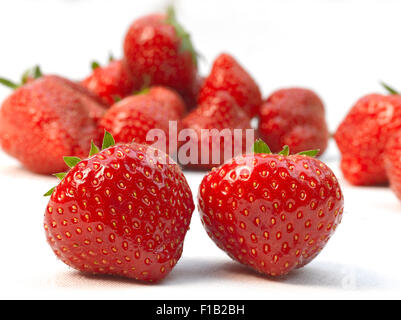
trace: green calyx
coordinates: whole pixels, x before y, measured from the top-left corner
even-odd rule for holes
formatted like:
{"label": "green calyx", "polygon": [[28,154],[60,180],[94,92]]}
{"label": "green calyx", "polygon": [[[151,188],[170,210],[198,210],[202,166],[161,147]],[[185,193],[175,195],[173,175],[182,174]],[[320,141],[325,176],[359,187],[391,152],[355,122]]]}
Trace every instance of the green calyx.
{"label": "green calyx", "polygon": [[24,85],[31,79],[35,79],[39,78],[43,75],[39,66],[38,65],[34,67],[25,71],[23,74],[19,83],[14,82],[8,79],[2,78],[0,78],[0,84],[4,85],[5,86],[14,90]]}
{"label": "green calyx", "polygon": [[[259,140],[256,140],[253,146],[253,152],[256,154],[272,154],[272,153],[269,147],[262,139],[257,139]],[[318,149],[314,149],[316,150],[309,150],[297,153],[297,155],[302,155],[311,157],[315,157],[319,152],[320,150]],[[288,156],[290,153],[289,146],[285,145],[282,150],[277,154],[279,155]]]}
{"label": "green calyx", "polygon": [[[113,137],[109,132],[105,131],[104,137],[103,140],[102,149],[99,149],[93,141],[92,139],[91,144],[91,148],[89,153],[89,157],[91,157],[95,155],[101,151],[102,150],[106,149],[115,145],[115,141]],[[72,169],[73,168],[80,162],[81,162],[81,159],[77,157],[71,156],[65,156],[63,159],[67,166]],[[58,173],[52,174],[55,176],[60,180],[63,180],[65,176],[66,176],[68,172],[60,172],[62,173]],[[44,194],[45,197],[50,196],[51,196],[53,192],[56,188],[54,187]]]}
{"label": "green calyx", "polygon": [[197,53],[195,50],[191,40],[190,35],[177,20],[174,8],[171,5],[167,10],[167,21],[166,21],[169,25],[173,26],[175,30],[177,35],[181,40],[181,46],[180,50],[183,52],[188,51],[190,52],[194,63],[197,67],[198,62],[197,61]]}
{"label": "green calyx", "polygon": [[383,82],[380,82],[381,85],[387,90],[389,94],[394,95],[399,95],[400,93],[396,90],[387,84]]}
{"label": "green calyx", "polygon": [[[97,61],[95,60],[91,62],[90,66],[92,71],[102,66],[101,65],[98,61]],[[115,60],[115,59],[112,53],[110,51],[108,58],[108,62],[110,63]]]}

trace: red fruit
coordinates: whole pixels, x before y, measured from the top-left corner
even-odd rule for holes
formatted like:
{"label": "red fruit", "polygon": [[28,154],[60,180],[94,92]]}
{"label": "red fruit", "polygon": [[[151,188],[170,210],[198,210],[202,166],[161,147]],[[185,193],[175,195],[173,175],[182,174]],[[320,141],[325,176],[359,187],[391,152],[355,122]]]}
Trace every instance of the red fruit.
{"label": "red fruit", "polygon": [[342,155],[341,164],[342,171],[346,179],[351,183],[355,185],[369,185],[382,184],[388,182],[383,159],[383,155],[386,144],[392,135],[401,129],[401,96],[395,95],[387,96],[376,94],[371,94],[362,98],[356,103],[338,128],[335,134],[335,139]]}
{"label": "red fruit", "polygon": [[123,60],[115,60],[110,62],[107,66],[103,67],[98,66],[94,68],[93,73],[81,82],[82,85],[102,99],[103,103],[110,106],[119,100],[133,93],[134,89],[138,89],[138,87],[135,83],[133,78],[130,74]]}
{"label": "red fruit", "polygon": [[170,9],[167,15],[163,14],[155,14],[143,17],[135,21],[130,27],[126,35],[124,42],[124,49],[125,59],[132,75],[141,83],[145,86],[158,85],[167,86],[175,89],[181,94],[186,95],[191,93],[193,89],[194,83],[197,79],[197,67],[196,54],[191,43],[189,36],[177,22],[173,11]]}
{"label": "red fruit", "polygon": [[84,88],[76,89],[81,86],[60,77],[48,75],[30,82],[18,88],[4,101],[0,110],[0,144],[4,151],[16,158],[28,169],[34,172],[47,174],[61,171],[67,169],[62,159],[62,155],[81,156],[86,154],[92,139],[98,140],[97,118],[103,114],[104,108],[84,92]]}
{"label": "red fruit", "polygon": [[328,145],[329,134],[325,119],[325,113],[324,106],[321,100],[313,91],[300,88],[290,88],[276,91],[260,106],[260,119],[259,130],[261,138],[268,144],[273,152],[279,152],[286,144],[294,154],[304,150],[319,149],[322,154]]}
{"label": "red fruit", "polygon": [[391,188],[399,199],[401,200],[401,131],[393,136],[389,141],[386,146],[384,154],[384,162],[387,176],[389,180]]}
{"label": "red fruit", "polygon": [[[174,163],[163,153],[144,145],[134,143],[130,145],[119,145],[110,147],[91,157],[78,163],[68,172],[52,194],[45,213],[44,224],[47,240],[55,254],[65,263],[75,269],[88,273],[117,275],[147,281],[158,281],[166,277],[181,257],[184,239],[190,223],[194,205],[191,192],[186,180],[178,165]],[[158,155],[169,162],[166,164],[158,160]]]}
{"label": "red fruit", "polygon": [[[246,129],[251,129],[250,119],[246,113],[240,108],[232,97],[225,91],[216,92],[214,96],[210,96],[203,100],[203,103],[194,110],[183,119],[183,128],[188,129],[192,129],[194,136],[181,146],[180,154],[185,150],[197,150],[196,163],[181,163],[194,168],[204,168],[209,169],[219,165],[236,155],[241,154],[246,151]],[[202,129],[211,130],[208,135],[202,135]],[[242,130],[239,135],[234,135],[234,129],[238,129]],[[208,150],[203,150],[202,145],[204,145]],[[224,152],[228,153],[226,159]],[[208,157],[204,152],[208,152]],[[202,157],[206,159],[202,162]],[[239,145],[238,149],[234,148]]]}
{"label": "red fruit", "polygon": [[186,112],[186,107],[185,103],[180,95],[175,91],[169,88],[161,86],[156,86],[145,89],[145,93],[146,92],[155,99],[163,103],[165,106],[167,108],[175,110],[179,117],[183,117]]}
{"label": "red fruit", "polygon": [[282,155],[259,153],[235,158],[206,175],[199,188],[199,209],[204,227],[213,241],[233,259],[262,273],[273,276],[286,274],[292,270],[304,266],[317,256],[334,232],[341,219],[343,211],[343,196],[337,180],[332,171],[321,161],[305,155]]}
{"label": "red fruit", "polygon": [[[128,143],[134,140],[138,143],[143,143],[152,144],[157,141],[147,141],[146,137],[150,129],[160,129],[165,134],[166,140],[166,150],[162,150],[168,152],[169,148],[169,121],[179,121],[180,116],[177,112],[180,107],[175,103],[179,100],[172,98],[176,94],[171,90],[169,95],[165,93],[167,89],[156,88],[155,90],[151,89],[148,92],[128,97],[113,105],[106,113],[100,123],[100,127],[110,132],[115,138],[117,142]],[[162,92],[162,95],[157,95],[158,92]]]}
{"label": "red fruit", "polygon": [[244,68],[231,56],[227,54],[221,54],[214,62],[210,75],[205,80],[203,85],[200,90],[198,101],[200,105],[209,96],[214,96],[217,91],[226,91],[234,98],[238,105],[246,111],[248,115],[252,117],[256,115],[259,107],[262,101],[261,93],[257,84]]}

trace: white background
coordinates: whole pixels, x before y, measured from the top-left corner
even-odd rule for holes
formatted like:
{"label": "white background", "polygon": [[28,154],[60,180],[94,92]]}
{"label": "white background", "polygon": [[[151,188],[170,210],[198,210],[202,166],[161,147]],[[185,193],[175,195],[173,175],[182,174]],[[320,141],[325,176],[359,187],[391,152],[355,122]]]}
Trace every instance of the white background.
{"label": "white background", "polygon": [[[332,142],[330,148],[323,158],[339,176],[345,196],[345,211],[343,223],[324,251],[308,266],[280,279],[271,279],[260,276],[232,261],[212,243],[203,230],[196,211],[186,240],[183,257],[168,279],[157,285],[146,285],[128,280],[105,277],[86,276],[69,268],[57,260],[46,243],[42,226],[43,215],[47,200],[40,196],[56,183],[56,179],[31,174],[20,167],[18,163],[0,151],[0,298],[53,298],[200,299],[349,298],[401,298],[401,255],[399,234],[401,226],[401,205],[389,188],[353,188],[343,180],[338,168],[339,153]],[[206,75],[215,56],[224,51],[231,53],[251,72],[260,85],[265,97],[276,88],[295,85],[309,87],[317,91],[326,104],[329,127],[333,131],[355,101],[364,94],[371,92],[383,92],[378,83],[382,79],[401,89],[400,1],[336,0],[296,1],[183,0],[175,2],[180,21],[191,31],[195,46],[204,57],[200,70]],[[16,80],[26,68],[39,63],[45,73],[57,73],[73,79],[82,79],[89,71],[89,62],[94,59],[105,63],[110,51],[117,57],[121,54],[124,34],[132,20],[144,14],[165,9],[169,1],[37,0],[0,1],[0,74]],[[203,173],[186,172],[187,177],[195,197]],[[4,99],[10,91],[0,87],[0,100]]]}

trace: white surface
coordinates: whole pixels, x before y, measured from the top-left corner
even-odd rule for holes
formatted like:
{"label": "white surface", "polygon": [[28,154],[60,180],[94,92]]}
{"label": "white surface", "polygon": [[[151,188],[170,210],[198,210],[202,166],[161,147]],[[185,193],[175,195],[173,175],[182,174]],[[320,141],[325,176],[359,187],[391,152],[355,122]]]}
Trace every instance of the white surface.
{"label": "white surface", "polygon": [[[310,265],[282,279],[274,280],[262,277],[232,261],[212,243],[201,226],[198,213],[194,213],[193,221],[185,243],[184,255],[167,280],[158,285],[147,285],[115,278],[86,276],[72,270],[56,259],[45,241],[42,222],[47,199],[40,196],[56,182],[54,178],[34,175],[22,169],[17,162],[0,152],[0,250],[1,254],[0,275],[0,298],[92,298],[129,299],[215,299],[324,298],[401,298],[401,260],[399,232],[401,225],[401,204],[388,188],[354,188],[344,182],[338,168],[338,152],[333,144],[324,158],[340,178],[345,198],[345,210],[343,222],[326,248]],[[223,51],[231,52],[250,70],[260,84],[265,95],[277,87],[293,85],[307,86],[316,90],[326,102],[330,129],[334,130],[353,102],[363,94],[381,90],[376,81],[383,79],[401,88],[399,57],[401,53],[399,40],[401,2],[394,1],[342,1],[338,0],[300,1],[215,1],[211,0],[195,1],[183,0],[176,2],[180,19],[192,33],[195,44],[206,60],[201,66],[204,74],[215,55]],[[81,78],[88,72],[90,60],[106,61],[109,51],[119,54],[124,33],[131,21],[142,14],[164,8],[168,1],[54,1],[0,1],[0,75],[17,79],[23,70],[39,62],[45,72],[59,73],[71,78]],[[195,197],[203,173],[188,172],[186,174]],[[0,88],[0,100],[8,94],[8,90]]]}

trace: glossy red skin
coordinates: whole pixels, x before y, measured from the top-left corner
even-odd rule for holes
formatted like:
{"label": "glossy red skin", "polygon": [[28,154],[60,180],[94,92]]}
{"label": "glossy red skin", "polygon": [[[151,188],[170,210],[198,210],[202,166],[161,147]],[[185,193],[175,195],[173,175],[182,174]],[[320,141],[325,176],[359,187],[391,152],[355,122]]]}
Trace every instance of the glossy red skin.
{"label": "glossy red skin", "polygon": [[207,174],[200,185],[198,197],[201,220],[208,234],[215,243],[232,258],[264,274],[275,276],[287,274],[292,270],[304,266],[317,256],[334,232],[342,217],[344,201],[340,186],[332,171],[324,164],[317,159],[298,155],[285,156],[261,154],[249,154],[242,158],[236,158]]}
{"label": "glossy red skin", "polygon": [[295,154],[302,151],[319,149],[321,154],[326,150],[329,138],[329,134],[325,118],[325,112],[323,103],[319,97],[311,90],[300,88],[286,88],[274,92],[261,106],[259,110],[260,121],[259,126],[260,137],[268,144],[273,153],[277,153],[281,151],[284,146],[288,145],[291,153]]}
{"label": "glossy red skin", "polygon": [[[230,143],[234,146],[239,143],[234,135],[234,129],[242,129],[243,133],[239,138],[242,142],[242,150],[236,153],[233,146],[231,157],[241,154],[246,151],[246,138],[245,129],[251,129],[251,121],[247,114],[238,106],[236,102],[227,92],[219,91],[214,96],[210,96],[202,102],[204,103],[198,107],[187,115],[183,120],[183,128],[194,130],[198,140],[191,139],[195,142],[198,141],[196,148],[198,149],[198,164],[186,164],[187,167],[198,169],[209,169],[218,166],[224,162],[224,155],[225,145]],[[222,137],[218,145],[213,144],[213,138],[204,137],[206,140],[205,144],[209,144],[209,159],[208,164],[201,164],[202,149],[201,147],[203,142],[201,132],[202,129],[216,129],[220,131],[224,129],[229,129],[231,138],[226,141]],[[213,163],[212,153],[215,148],[219,148],[220,152],[219,163]],[[191,142],[186,142],[182,147],[186,144]]]}
{"label": "glossy red skin", "polygon": [[175,89],[181,94],[185,95],[191,92],[197,77],[197,67],[190,51],[181,51],[181,39],[178,37],[174,27],[166,23],[167,16],[163,14],[154,14],[137,19],[129,28],[124,41],[124,56],[132,75],[141,83],[146,87],[154,85],[158,85],[167,86]]}
{"label": "glossy red skin", "polygon": [[[156,157],[148,153],[149,148],[143,145],[133,144],[115,146],[102,151],[97,155],[81,162],[73,168],[56,188],[51,197],[45,213],[44,224],[47,240],[56,255],[68,265],[80,271],[98,274],[109,274],[147,281],[158,281],[166,277],[181,257],[184,239],[190,223],[194,205],[191,191],[179,166],[170,160],[166,164],[160,163]],[[165,160],[167,155],[159,152],[160,156]]]}
{"label": "glossy red skin", "polygon": [[82,157],[87,155],[92,138],[97,144],[100,137],[98,130],[96,117],[100,117],[104,110],[103,106],[99,104],[88,95],[76,89],[77,85],[61,77],[49,75],[44,76],[17,89],[4,101],[0,110],[0,144],[4,151],[16,158],[29,170],[37,173],[46,174],[60,172],[67,169],[62,156],[75,156]]}
{"label": "glossy red skin", "polygon": [[166,108],[173,109],[177,113],[180,118],[184,116],[186,112],[186,106],[184,101],[182,97],[174,90],[167,87],[159,86],[154,86],[149,88],[148,94],[165,105]]}
{"label": "glossy red skin", "polygon": [[386,171],[386,174],[389,180],[392,189],[397,197],[401,200],[401,140],[401,130],[392,137],[390,139],[386,146],[384,154],[384,163]]}
{"label": "glossy red skin", "polygon": [[385,147],[391,136],[401,129],[401,97],[396,95],[388,96],[377,94],[371,94],[361,98],[352,108],[335,133],[335,139],[342,155],[341,164],[341,168],[345,178],[352,184],[357,185],[374,185],[387,183],[388,179],[385,170],[383,158]]}
{"label": "glossy red skin", "polygon": [[178,121],[178,131],[180,128],[180,117],[177,113],[175,108],[167,105],[163,101],[156,99],[151,94],[147,93],[128,97],[113,105],[106,113],[100,122],[100,128],[111,133],[117,142],[125,143],[129,143],[135,139],[135,142],[140,143],[153,144],[153,141],[147,141],[146,137],[150,129],[160,129],[164,131],[166,138],[166,150],[162,150],[168,152],[169,148],[169,120]]}
{"label": "glossy red skin", "polygon": [[210,96],[214,96],[217,91],[226,91],[234,98],[239,106],[251,117],[255,116],[262,101],[260,89],[254,80],[250,75],[233,57],[227,54],[222,54],[215,59],[211,72],[205,80],[203,86],[201,87],[198,99],[198,104],[202,104],[205,99]]}
{"label": "glossy red skin", "polygon": [[122,60],[114,60],[104,67],[98,67],[85,79],[81,83],[82,85],[102,99],[103,103],[109,106],[113,105],[116,100],[120,100],[131,94],[140,87],[135,83],[134,79],[129,72],[124,61]]}

